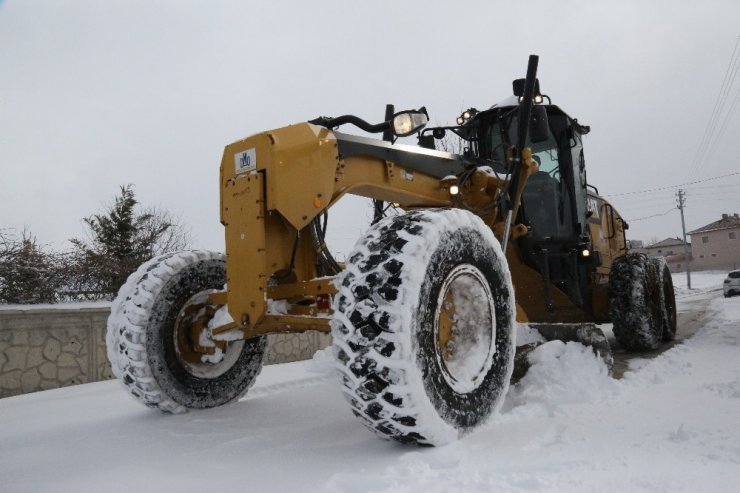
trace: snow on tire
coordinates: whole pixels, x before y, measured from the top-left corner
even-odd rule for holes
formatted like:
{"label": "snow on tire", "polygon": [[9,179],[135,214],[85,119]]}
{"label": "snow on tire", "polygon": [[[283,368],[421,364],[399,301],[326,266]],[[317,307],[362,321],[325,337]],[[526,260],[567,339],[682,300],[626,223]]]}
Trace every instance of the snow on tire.
{"label": "snow on tire", "polygon": [[114,300],[109,318],[106,339],[108,356],[114,373],[133,396],[146,405],[166,412],[179,413],[191,408],[198,409],[215,407],[237,400],[244,395],[254,382],[261,369],[266,343],[265,337],[229,342],[226,346],[220,359],[195,360],[184,356],[182,343],[188,335],[184,320],[188,317],[208,317],[215,309],[205,304],[208,293],[222,289],[226,279],[224,256],[219,253],[204,251],[183,251],[159,256],[144,264],[130,276]]}
{"label": "snow on tire", "polygon": [[337,281],[338,292],[335,298],[332,331],[335,356],[344,394],[354,413],[368,428],[384,437],[407,443],[443,445],[480,425],[502,404],[509,385],[515,348],[515,310],[514,293],[508,266],[498,242],[483,221],[469,212],[454,209],[416,211],[388,218],[374,225],[356,245]]}
{"label": "snow on tire", "polygon": [[665,317],[663,288],[659,264],[641,253],[629,253],[616,259],[612,264],[609,281],[609,311],[615,337],[621,346],[630,351],[646,351],[656,349],[663,340]]}
{"label": "snow on tire", "polygon": [[657,257],[650,260],[655,263],[655,268],[658,275],[657,283],[660,288],[660,305],[662,309],[661,315],[662,329],[662,340],[665,342],[675,339],[677,327],[677,319],[675,293],[670,270],[664,257]]}

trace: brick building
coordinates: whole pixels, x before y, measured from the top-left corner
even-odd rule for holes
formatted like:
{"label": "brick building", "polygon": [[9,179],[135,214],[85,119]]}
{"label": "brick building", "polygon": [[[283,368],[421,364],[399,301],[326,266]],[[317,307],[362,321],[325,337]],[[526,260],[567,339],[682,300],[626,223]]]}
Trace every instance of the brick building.
{"label": "brick building", "polygon": [[723,214],[721,219],[689,232],[692,246],[692,270],[727,270],[740,268],[740,217],[736,214]]}

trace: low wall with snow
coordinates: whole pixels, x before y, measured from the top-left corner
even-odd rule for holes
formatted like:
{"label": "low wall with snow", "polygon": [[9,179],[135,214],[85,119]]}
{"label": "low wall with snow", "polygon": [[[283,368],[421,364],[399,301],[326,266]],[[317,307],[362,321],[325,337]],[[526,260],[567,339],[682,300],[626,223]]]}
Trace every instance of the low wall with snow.
{"label": "low wall with snow", "polygon": [[[31,392],[113,378],[106,354],[105,339],[106,323],[110,308],[104,304],[69,304],[63,305],[26,306],[3,307],[0,311],[0,398]],[[318,333],[282,334],[269,336],[268,350],[265,358],[267,364],[288,362],[310,358],[316,350],[326,347],[330,342],[330,335]]]}

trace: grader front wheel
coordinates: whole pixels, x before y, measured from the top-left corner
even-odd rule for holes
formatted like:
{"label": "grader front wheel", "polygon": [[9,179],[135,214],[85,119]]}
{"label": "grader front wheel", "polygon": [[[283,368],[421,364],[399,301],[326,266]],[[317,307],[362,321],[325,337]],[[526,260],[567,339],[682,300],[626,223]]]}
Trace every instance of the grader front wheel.
{"label": "grader front wheel", "polygon": [[468,392],[481,384],[480,380],[487,372],[487,367],[492,363],[495,350],[495,307],[491,290],[482,272],[471,264],[462,264],[453,268],[445,278],[437,300],[434,318],[434,324],[438,362],[445,380],[450,387],[461,393]]}
{"label": "grader front wheel", "polygon": [[335,315],[332,323],[334,348],[345,396],[354,412],[368,428],[384,437],[407,443],[439,445],[449,442],[482,424],[503,401],[512,371],[515,344],[513,288],[505,259],[490,229],[476,216],[461,210],[426,210],[389,218],[376,224],[356,246],[338,280],[339,291],[335,301]]}
{"label": "grader front wheel", "polygon": [[225,284],[225,264],[223,255],[213,252],[189,251],[163,255],[144,264],[133,274],[122,288],[113,304],[107,334],[108,354],[114,373],[133,396],[149,407],[155,407],[165,412],[178,413],[191,408],[199,409],[214,407],[237,400],[247,392],[261,370],[267,340],[263,337],[226,343],[211,340],[208,336],[208,325],[219,307],[208,304],[208,295]]}

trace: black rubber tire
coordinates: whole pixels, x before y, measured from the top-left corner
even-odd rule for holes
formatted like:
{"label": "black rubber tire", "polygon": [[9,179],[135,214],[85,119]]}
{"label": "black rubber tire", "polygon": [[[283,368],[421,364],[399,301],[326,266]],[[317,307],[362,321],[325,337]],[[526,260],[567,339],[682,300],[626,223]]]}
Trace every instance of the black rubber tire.
{"label": "black rubber tire", "polygon": [[[357,244],[337,282],[339,289],[334,306],[335,314],[332,322],[334,349],[344,394],[354,413],[368,428],[384,437],[406,443],[441,445],[456,439],[480,425],[501,405],[508,389],[515,351],[515,300],[508,265],[492,232],[479,218],[468,212],[454,209],[416,211],[385,219],[373,226]],[[485,361],[475,375],[475,388],[465,391],[454,388],[442,358],[435,333],[440,290],[454,269],[469,269],[477,275],[481,286],[488,291],[485,301],[490,309],[491,331],[482,330],[488,342],[481,361]]]}
{"label": "black rubber tire", "polygon": [[211,408],[235,401],[244,395],[254,382],[261,369],[266,346],[266,336],[242,341],[235,341],[228,348],[240,353],[232,355],[234,362],[220,374],[211,378],[193,375],[178,359],[173,338],[175,320],[181,310],[194,295],[205,291],[222,289],[226,280],[224,256],[219,253],[203,251],[186,251],[162,255],[142,265],[125,283],[113,304],[108,323],[107,339],[108,355],[114,373],[133,396],[147,406],[171,413],[180,413],[190,409]]}
{"label": "black rubber tire", "polygon": [[629,253],[618,258],[612,263],[609,281],[609,311],[615,338],[622,347],[630,351],[647,351],[657,349],[663,340],[664,320],[663,290],[660,280],[660,274],[657,263],[650,260],[644,253]]}
{"label": "black rubber tire", "polygon": [[649,259],[656,264],[655,268],[658,274],[658,284],[661,288],[660,295],[660,304],[662,308],[661,321],[662,319],[662,342],[668,342],[674,340],[676,335],[677,327],[677,315],[675,293],[670,270],[664,257],[658,257]]}

